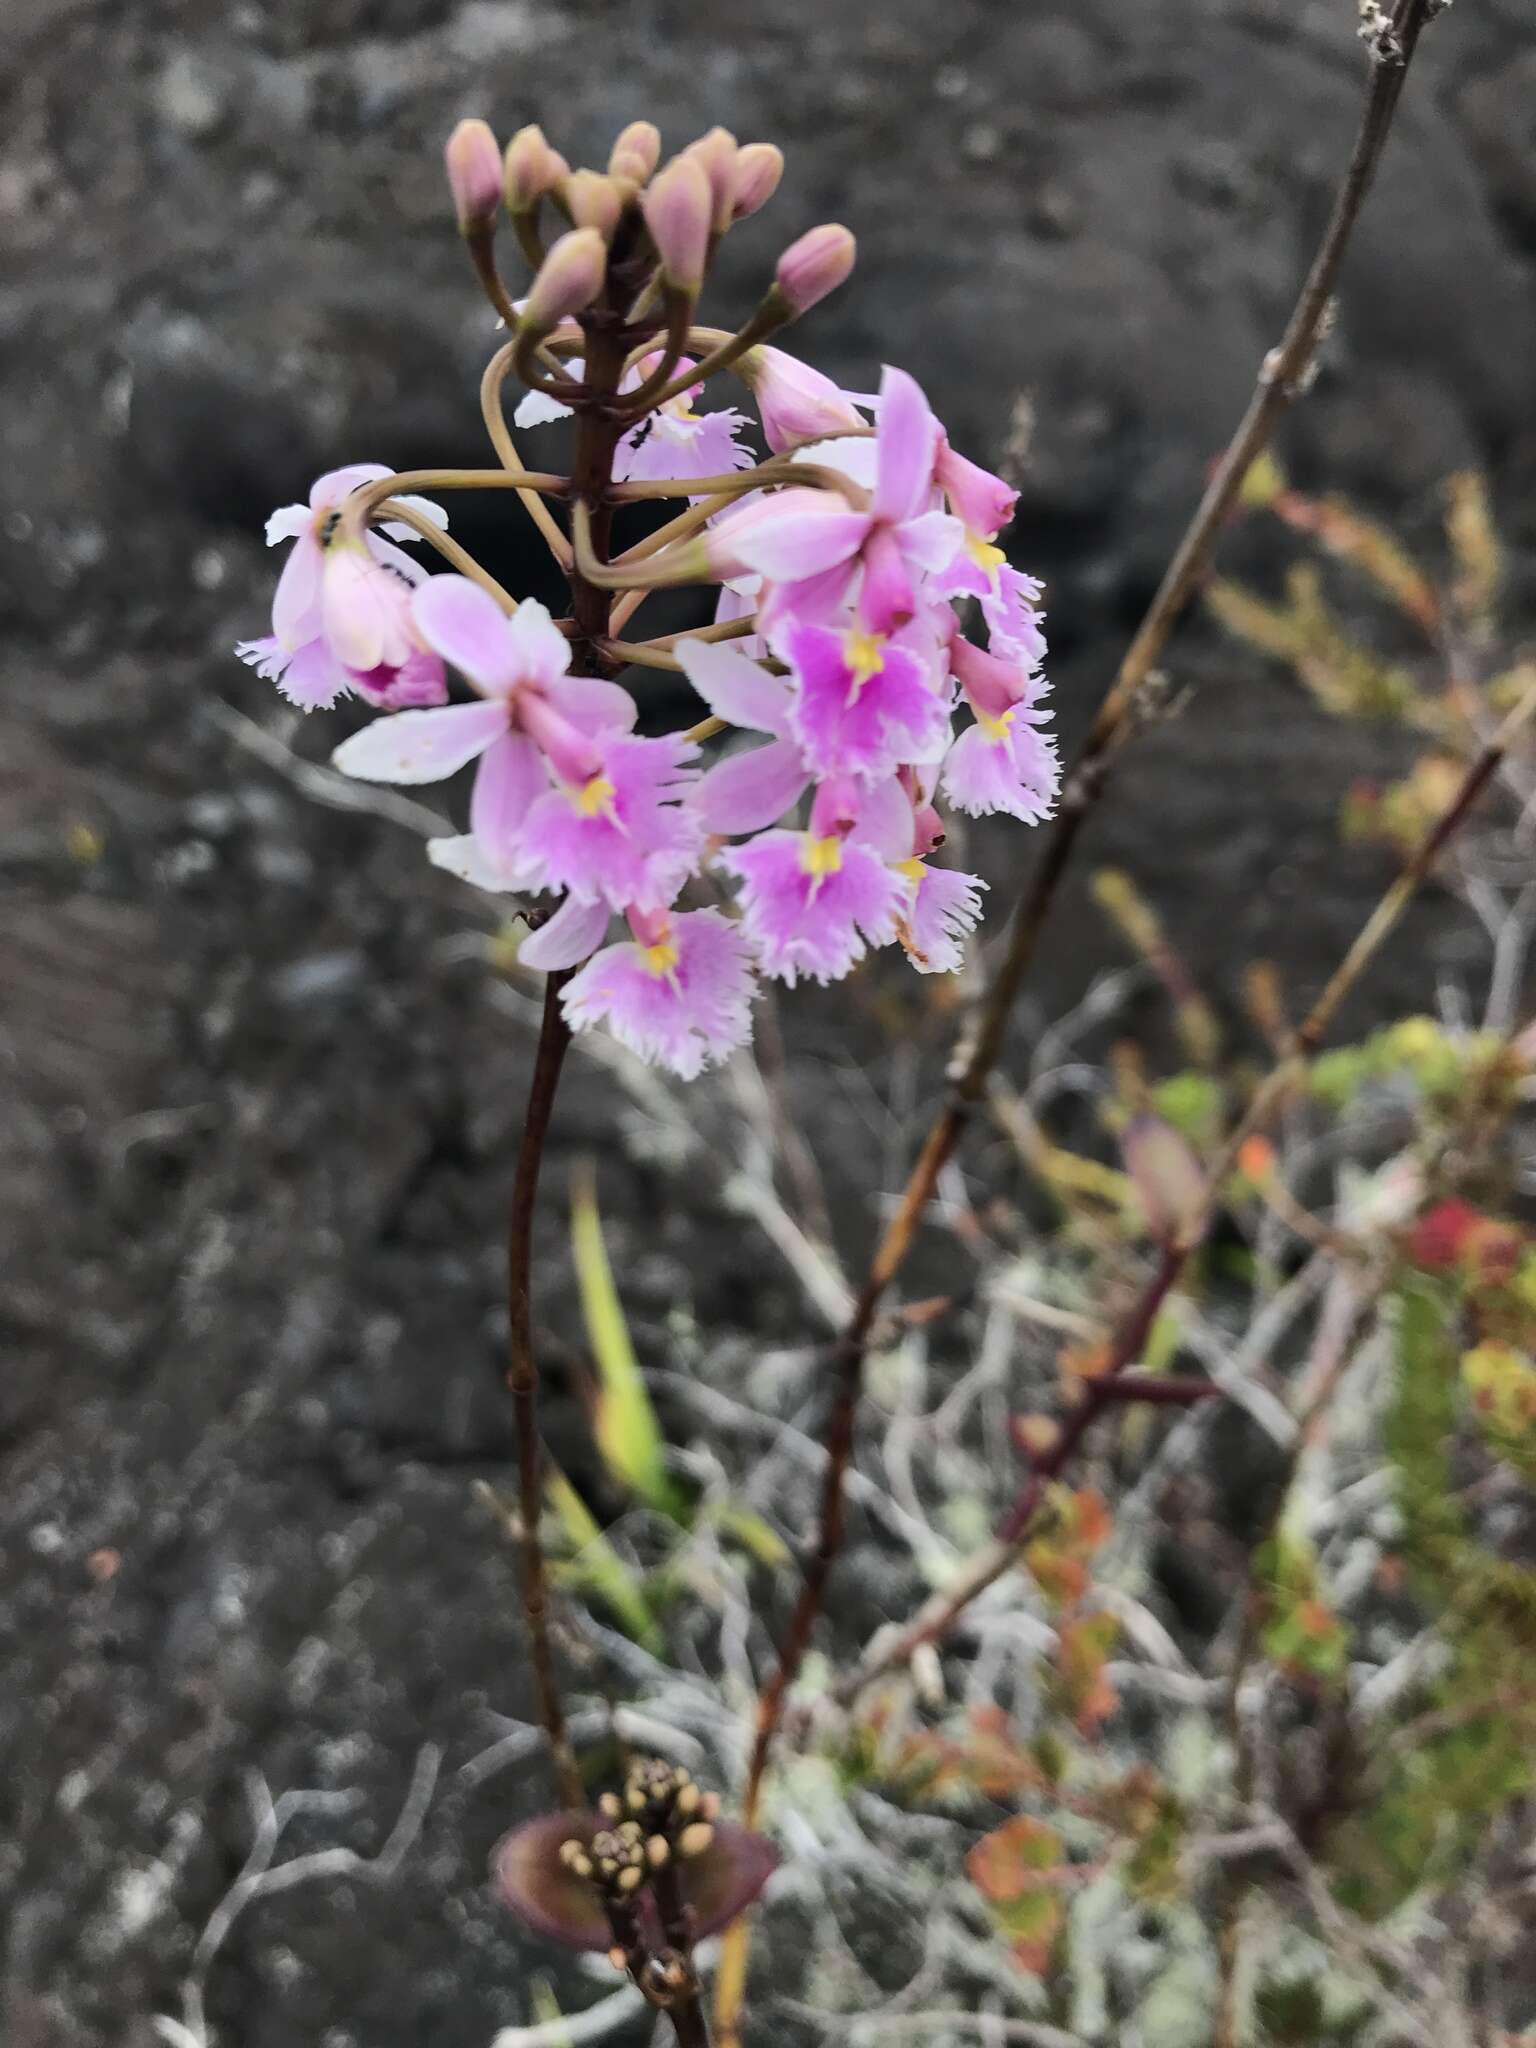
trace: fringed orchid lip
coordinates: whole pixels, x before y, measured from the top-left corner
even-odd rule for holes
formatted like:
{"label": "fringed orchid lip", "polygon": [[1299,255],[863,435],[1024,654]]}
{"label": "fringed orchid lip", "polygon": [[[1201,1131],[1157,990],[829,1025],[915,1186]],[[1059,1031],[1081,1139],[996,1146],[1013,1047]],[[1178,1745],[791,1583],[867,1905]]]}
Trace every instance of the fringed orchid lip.
{"label": "fringed orchid lip", "polygon": [[[562,1858],[563,1845],[573,1841],[586,1850],[609,1823],[602,1815],[582,1810],[542,1815],[510,1832],[492,1853],[492,1885],[501,1901],[537,1932],[570,1948],[607,1951],[614,1941],[601,1889]],[[695,1854],[678,1856],[675,1866],[684,1903],[692,1910],[694,1934],[700,1939],[721,1930],[755,1899],[778,1864],[778,1852],[765,1837],[737,1823],[715,1822],[708,1844]],[[635,1907],[651,1945],[659,1945],[663,1938],[659,1919],[647,1889],[637,1892]]]}

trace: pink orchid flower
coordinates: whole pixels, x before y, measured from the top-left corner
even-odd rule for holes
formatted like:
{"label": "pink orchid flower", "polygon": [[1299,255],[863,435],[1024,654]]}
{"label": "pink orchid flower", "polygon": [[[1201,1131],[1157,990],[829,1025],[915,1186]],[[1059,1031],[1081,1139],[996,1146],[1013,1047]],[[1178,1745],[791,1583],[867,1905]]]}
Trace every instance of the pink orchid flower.
{"label": "pink orchid flower", "polygon": [[[391,542],[418,537],[401,522],[387,522],[354,547],[328,547],[340,508],[355,488],[392,474],[383,464],[356,464],[323,474],[312,487],[308,504],[280,507],[266,522],[266,543],[295,542],[274,594],[272,635],[237,645],[236,653],[302,709],[326,708],[354,692],[382,708],[439,703],[447,698],[441,665],[423,651],[402,623],[412,590],[425,572]],[[409,497],[403,500],[435,523],[446,526],[446,514],[428,499]]]}
{"label": "pink orchid flower", "polygon": [[664,1066],[683,1079],[691,1079],[747,1042],[751,1034],[750,1006],[755,982],[751,949],[739,928],[718,911],[644,911],[632,906],[626,915],[632,937],[596,953],[566,987],[561,1000],[567,1022],[577,1031],[601,1023],[642,1060]]}
{"label": "pink orchid flower", "polygon": [[1004,812],[1034,825],[1050,815],[1059,789],[1060,767],[1055,741],[1040,729],[1050,716],[1040,703],[1051,687],[1033,665],[1006,659],[976,647],[957,632],[949,650],[952,668],[977,721],[958,736],[945,759],[941,777],[943,792],[957,810],[972,815]]}
{"label": "pink orchid flower", "polygon": [[824,620],[854,597],[858,622],[866,631],[888,635],[918,614],[922,579],[952,562],[963,536],[960,521],[933,507],[939,426],[915,380],[889,365],[882,374],[873,501],[868,511],[856,510],[835,494],[795,486],[765,495],[762,501],[722,519],[705,541],[711,565],[718,576],[756,570],[775,585],[771,614]]}
{"label": "pink orchid flower", "polygon": [[930,856],[944,843],[947,831],[932,802],[933,770],[904,766],[894,780],[865,794],[858,829],[859,838],[878,852],[901,882],[904,894],[895,934],[911,964],[921,973],[952,973],[964,965],[964,942],[981,918],[980,894],[988,886],[976,876],[930,865]]}
{"label": "pink orchid flower", "polygon": [[485,888],[555,889],[586,902],[670,901],[695,858],[702,835],[676,802],[681,761],[695,750],[674,740],[644,740],[632,735],[636,709],[627,692],[610,682],[567,675],[571,649],[543,606],[530,600],[509,621],[485,591],[462,576],[433,577],[415,594],[414,623],[425,642],[462,671],[483,701],[397,714],[350,737],[332,757],[339,769],[364,779],[407,784],[439,780],[478,759],[468,835],[428,842],[434,862]]}
{"label": "pink orchid flower", "polygon": [[724,849],[716,857],[717,864],[741,878],[742,929],[763,972],[793,987],[801,976],[827,983],[844,977],[869,949],[894,940],[907,890],[877,849],[858,835],[860,793],[851,782],[821,784],[813,801],[808,831],[769,830],[740,846]]}
{"label": "pink orchid flower", "polygon": [[291,653],[284,653],[274,635],[235,644],[236,655],[265,679],[274,681],[282,697],[303,711],[332,708],[339,700],[355,694],[377,709],[392,711],[447,703],[448,691],[444,665],[436,655],[416,649],[398,669],[382,666],[366,673],[349,669],[336,659],[325,640],[319,637]]}
{"label": "pink orchid flower", "polygon": [[[704,387],[700,383],[662,405],[626,432],[615,451],[613,475],[619,481],[683,480],[750,468],[756,457],[735,438],[750,423],[740,411],[726,409],[700,414],[693,412],[693,401]],[[514,415],[514,425],[527,428],[571,416],[571,409],[545,392],[530,391],[521,400]],[[620,390],[634,390],[649,375],[659,359],[654,352],[626,374]],[[583,366],[579,358],[565,364],[571,375],[579,377]],[[694,365],[686,356],[677,367],[683,374]]]}
{"label": "pink orchid flower", "polygon": [[[704,387],[699,383],[644,418],[624,435],[614,455],[613,474],[617,480],[658,481],[703,477],[751,467],[756,458],[751,450],[738,444],[736,433],[749,424],[744,414],[728,408],[698,415],[691,404]],[[643,360],[625,381],[633,389],[656,365],[659,359],[655,354]],[[684,357],[678,367],[683,374],[694,365]]]}
{"label": "pink orchid flower", "polygon": [[896,865],[913,890],[907,911],[898,928],[898,938],[911,964],[921,973],[953,973],[964,965],[965,941],[982,918],[981,894],[989,886],[977,876],[932,865],[929,857],[945,842],[945,827],[929,799],[925,784],[912,776],[914,801],[910,855]]}
{"label": "pink orchid flower", "polygon": [[888,780],[902,763],[936,762],[942,758],[950,733],[951,695],[933,642],[914,623],[891,638],[853,623],[841,628],[789,619],[772,638],[774,649],[791,671],[788,729],[808,769],[818,778],[848,775],[865,784]]}

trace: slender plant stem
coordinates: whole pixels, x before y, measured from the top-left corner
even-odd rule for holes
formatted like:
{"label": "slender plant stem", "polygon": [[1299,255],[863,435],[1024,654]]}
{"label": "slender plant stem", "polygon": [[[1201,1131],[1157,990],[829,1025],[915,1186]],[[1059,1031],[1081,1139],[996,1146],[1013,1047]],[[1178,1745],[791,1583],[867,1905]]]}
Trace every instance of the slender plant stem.
{"label": "slender plant stem", "polygon": [[[843,1498],[866,1348],[884,1293],[899,1272],[939,1179],[1000,1055],[1009,1016],[1085,820],[1101,792],[1109,757],[1128,732],[1142,691],[1195,591],[1245,479],[1288,407],[1305,387],[1345,252],[1385,146],[1410,62],[1436,0],[1395,0],[1393,57],[1374,56],[1357,139],[1320,245],[1279,346],[1265,359],[1252,400],[1221,460],[1102,705],[1073,769],[1031,885],[1014,912],[1006,951],[984,1000],[977,1035],[960,1058],[958,1076],[913,1168],[897,1211],[879,1244],[839,1351],[817,1543],[772,1676],[761,1698],[742,1807],[749,1826],[759,1811],[764,1773],[787,1695],[809,1643],[843,1531]],[[722,2048],[738,2048],[750,1926],[743,1920],[729,1931],[718,1977],[715,2015]]]}
{"label": "slender plant stem", "polygon": [[717,513],[733,502],[735,493],[721,492],[690,508],[626,550],[616,558],[617,565],[622,566],[646,560],[673,542],[687,537],[697,532]]}
{"label": "slender plant stem", "polygon": [[517,602],[499,581],[441,527],[408,505],[386,500],[377,509],[377,519],[397,521],[408,526],[435,549],[451,565],[486,590],[509,617],[518,609]]}
{"label": "slender plant stem", "polygon": [[709,2048],[710,2037],[701,1998],[696,1996],[671,2008],[669,2015],[680,2048]]}
{"label": "slender plant stem", "polygon": [[716,643],[750,636],[759,630],[757,615],[754,613],[745,617],[682,630],[656,637],[643,643],[651,647],[664,650],[673,649],[679,642]]}
{"label": "slender plant stem", "polygon": [[[569,971],[547,976],[540,1036],[514,1186],[509,1226],[509,1381],[518,1423],[519,1495],[524,1567],[524,1600],[541,1711],[566,1805],[584,1805],[585,1795],[564,1720],[549,1639],[547,1577],[539,1534],[542,1499],[542,1454],[537,1421],[538,1377],[531,1328],[531,1245],[540,1166],[560,1073],[570,1037],[560,1001]],[[589,527],[591,546],[605,553],[611,516],[607,495],[620,426],[594,409],[580,416],[570,493]],[[587,579],[577,561],[568,570],[573,620],[572,669],[575,674],[602,676],[610,670],[600,646],[609,629],[610,593]],[[583,320],[588,383],[595,392],[612,392],[625,355],[625,329],[600,305]]]}
{"label": "slender plant stem", "polygon": [[[518,471],[523,467],[505,417],[503,394],[505,380],[512,367],[515,350],[511,342],[496,351],[488,363],[481,382],[480,399],[483,420],[498,457],[508,472]],[[571,546],[542,497],[535,490],[523,489],[518,494],[560,566],[568,571],[571,563]]]}
{"label": "slender plant stem", "polygon": [[547,979],[542,1023],[514,1181],[508,1229],[509,1345],[507,1377],[517,1423],[519,1504],[524,1610],[530,1637],[532,1665],[542,1719],[551,1749],[563,1804],[574,1807],[585,1803],[582,1782],[565,1723],[549,1634],[547,1574],[540,1535],[543,1454],[538,1425],[538,1370],[533,1348],[531,1296],[532,1231],[542,1159],[562,1066],[570,1038],[558,998],[569,974],[552,974]]}

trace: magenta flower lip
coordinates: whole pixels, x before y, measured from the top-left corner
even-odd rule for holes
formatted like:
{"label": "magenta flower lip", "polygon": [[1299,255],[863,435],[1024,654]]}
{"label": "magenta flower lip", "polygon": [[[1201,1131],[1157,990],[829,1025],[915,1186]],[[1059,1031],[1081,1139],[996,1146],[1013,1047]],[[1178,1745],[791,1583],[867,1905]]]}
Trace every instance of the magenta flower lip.
{"label": "magenta flower lip", "polygon": [[[577,1876],[560,1861],[561,1844],[574,1838],[585,1846],[608,1823],[592,1811],[578,1810],[541,1815],[507,1834],[491,1854],[492,1885],[501,1901],[542,1936],[572,1948],[605,1952],[614,1939],[597,1888],[588,1880]],[[737,1823],[716,1822],[713,1842],[704,1853],[675,1865],[684,1901],[693,1912],[695,1937],[701,1939],[726,1927],[757,1896],[780,1861],[776,1849],[765,1837]],[[662,1933],[648,1893],[638,1893],[642,1923],[657,1946]]]}

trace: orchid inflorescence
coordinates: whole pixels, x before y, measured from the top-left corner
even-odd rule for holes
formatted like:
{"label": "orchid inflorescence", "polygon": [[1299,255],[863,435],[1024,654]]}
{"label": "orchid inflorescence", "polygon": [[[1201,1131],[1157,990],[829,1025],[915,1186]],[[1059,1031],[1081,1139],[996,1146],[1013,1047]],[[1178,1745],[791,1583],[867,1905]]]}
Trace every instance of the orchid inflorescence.
{"label": "orchid inflorescence", "polygon": [[[783,166],[778,150],[714,130],[658,170],[660,138],[647,122],[623,131],[605,173],[569,169],[536,128],[524,128],[503,155],[484,122],[462,122],[447,146],[448,174],[467,248],[511,336],[488,365],[481,400],[501,468],[393,474],[376,464],[335,469],[268,521],[267,541],[294,543],[276,589],[271,633],[237,651],[305,711],[355,696],[382,715],[335,750],[335,766],[366,781],[425,784],[477,762],[466,833],[429,841],[433,862],[483,888],[560,900],[531,911],[523,963],[567,976],[560,999],[572,1029],[604,1024],[639,1056],[689,1078],[747,1041],[756,979],[837,981],[872,948],[898,943],[919,972],[955,972],[981,912],[981,880],[935,862],[946,833],[939,806],[1037,823],[1051,812],[1060,772],[1046,722],[1039,584],[1011,567],[997,543],[1017,496],[1005,481],[958,455],[913,378],[887,366],[876,394],[855,394],[767,341],[848,277],[855,243],[844,227],[815,227],[781,255],[768,294],[734,333],[695,324],[698,297],[720,237],[771,197]],[[569,577],[571,617],[512,597],[446,533],[446,514],[418,489],[515,488]],[[632,667],[680,671],[712,714],[686,731],[642,735],[636,698],[613,678]],[[639,643],[616,637],[650,592],[690,582],[719,586],[714,624]],[[523,469],[502,410],[502,383],[514,371],[529,388],[513,416],[521,429],[573,414],[578,438],[571,477]],[[693,410],[706,380],[729,368],[754,400],[767,456],[752,453],[742,412]],[[535,272],[526,300],[513,305],[497,270],[492,242],[503,203]],[[686,498],[670,522],[614,554],[611,529],[626,505]],[[704,765],[700,743],[730,728],[766,739]],[[428,576],[399,544],[422,539],[445,554],[454,572]],[[550,207],[571,225],[546,247],[541,224]],[[960,612],[976,608],[987,644],[966,636]],[[450,667],[470,694],[450,702]]]}

